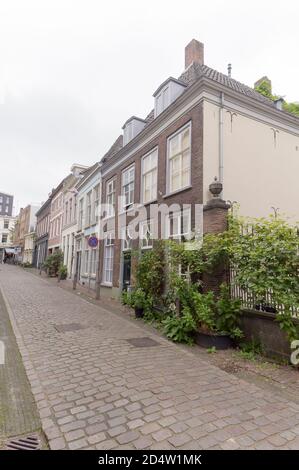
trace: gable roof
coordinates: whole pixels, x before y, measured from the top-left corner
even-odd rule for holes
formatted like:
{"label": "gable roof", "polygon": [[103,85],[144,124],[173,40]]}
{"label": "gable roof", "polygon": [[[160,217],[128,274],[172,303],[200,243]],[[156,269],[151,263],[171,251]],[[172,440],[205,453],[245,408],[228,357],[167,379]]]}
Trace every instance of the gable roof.
{"label": "gable roof", "polygon": [[[206,78],[213,81],[234,91],[242,94],[263,104],[267,105],[273,109],[277,109],[275,102],[246,85],[208,66],[193,62],[177,79],[178,82],[187,84],[186,89],[190,88],[195,82],[202,78]],[[124,147],[123,142],[123,137],[121,134],[116,140],[109,150],[104,156],[101,161],[106,163],[109,160],[115,155]],[[144,129],[148,127],[155,119],[154,113],[154,109],[152,109],[145,119],[145,124]],[[299,120],[299,117],[284,110],[279,110],[280,113],[290,116]],[[181,96],[184,94],[184,91]]]}
{"label": "gable roof", "polygon": [[273,101],[259,93],[252,88],[216,70],[211,68],[206,65],[201,65],[197,63],[192,63],[181,75],[178,79],[184,82],[189,86],[193,84],[197,80],[203,77],[207,78],[227,87],[235,91],[243,94],[247,96],[269,105],[275,108],[275,105]]}

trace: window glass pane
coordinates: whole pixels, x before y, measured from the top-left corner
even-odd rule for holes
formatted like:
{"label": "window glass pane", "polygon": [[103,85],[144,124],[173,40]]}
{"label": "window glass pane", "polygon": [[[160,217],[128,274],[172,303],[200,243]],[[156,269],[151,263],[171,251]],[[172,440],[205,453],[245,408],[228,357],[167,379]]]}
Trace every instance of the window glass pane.
{"label": "window glass pane", "polygon": [[190,159],[191,155],[190,150],[190,126],[170,139],[168,143],[169,147],[169,173],[168,177],[169,185],[169,190],[170,192],[178,190],[187,186],[190,184]]}
{"label": "window glass pane", "polygon": [[180,149],[179,146],[179,134],[172,138],[171,137],[170,144],[170,156],[172,156],[178,153]]}

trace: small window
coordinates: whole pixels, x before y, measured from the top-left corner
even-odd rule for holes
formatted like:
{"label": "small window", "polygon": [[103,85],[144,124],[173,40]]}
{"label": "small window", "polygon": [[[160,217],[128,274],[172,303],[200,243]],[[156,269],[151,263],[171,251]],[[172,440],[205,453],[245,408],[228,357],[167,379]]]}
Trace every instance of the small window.
{"label": "small window", "polygon": [[107,217],[111,217],[115,215],[115,199],[116,185],[116,181],[114,177],[113,179],[107,182],[106,187],[106,203],[107,207],[106,211],[107,213]]}
{"label": "small window", "polygon": [[97,253],[99,252],[95,249],[92,249],[91,251],[90,258],[91,256],[90,265],[90,274],[92,275],[96,275],[97,257]]}
{"label": "small window", "polygon": [[148,249],[153,247],[153,220],[149,220],[140,223],[140,245],[142,249]]}
{"label": "small window", "polygon": [[100,184],[98,184],[94,189],[94,213],[93,218],[96,224],[98,222],[99,218],[99,214],[100,196]]}
{"label": "small window", "polygon": [[92,206],[92,192],[90,191],[87,195],[87,211],[86,226],[90,226],[91,224]]}
{"label": "small window", "polygon": [[122,251],[127,251],[132,249],[132,227],[128,226],[126,227],[122,227],[121,235],[122,243]]}
{"label": "small window", "polygon": [[85,249],[84,258],[84,264],[85,268],[84,271],[86,274],[89,273],[89,249],[87,249],[89,248]]}
{"label": "small window", "polygon": [[122,207],[125,211],[131,208],[134,202],[134,177],[135,171],[134,166],[131,166],[131,167],[123,171],[122,176],[122,189],[123,207]]}
{"label": "small window", "polygon": [[104,255],[103,276],[103,282],[106,284],[112,285],[113,279],[113,269],[114,247],[114,236],[112,232],[108,232],[104,241]]}
{"label": "small window", "polygon": [[79,200],[79,206],[78,223],[78,229],[81,229],[82,228],[83,218],[83,198]]}
{"label": "small window", "polygon": [[168,230],[167,228],[169,238],[174,240],[183,241],[189,237],[191,233],[191,214],[190,209],[186,209],[181,211],[170,214],[168,218]]}
{"label": "small window", "polygon": [[168,139],[168,191],[171,193],[182,189],[190,185],[191,179],[191,126],[190,124],[183,129]]}
{"label": "small window", "polygon": [[7,243],[8,237],[8,235],[6,234],[2,234],[2,243]]}
{"label": "small window", "polygon": [[147,203],[156,199],[157,197],[157,171],[158,151],[156,148],[154,151],[143,157],[142,162],[142,199],[143,203]]}
{"label": "small window", "polygon": [[9,220],[4,220],[4,229],[8,229],[9,227]]}

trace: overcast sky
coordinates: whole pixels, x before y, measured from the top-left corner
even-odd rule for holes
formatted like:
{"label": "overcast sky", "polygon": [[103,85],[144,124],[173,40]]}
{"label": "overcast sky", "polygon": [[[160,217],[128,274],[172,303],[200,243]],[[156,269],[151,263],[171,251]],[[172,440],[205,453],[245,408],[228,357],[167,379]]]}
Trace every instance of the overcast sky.
{"label": "overcast sky", "polygon": [[121,127],[130,115],[145,117],[153,106],[152,92],[169,76],[178,77],[184,68],[184,47],[193,37],[205,43],[205,64],[226,73],[228,62],[232,63],[232,77],[251,86],[257,79],[266,74],[271,78],[275,93],[283,95],[290,101],[299,101],[298,72],[299,30],[298,26],[299,6],[294,0],[285,0],[281,2],[252,0],[248,2],[233,1],[167,0],[130,0],[122,1],[78,0],[0,0],[0,190],[14,194],[16,209],[29,203],[45,201],[50,190],[66,176],[73,162],[90,165],[99,160],[121,132]]}

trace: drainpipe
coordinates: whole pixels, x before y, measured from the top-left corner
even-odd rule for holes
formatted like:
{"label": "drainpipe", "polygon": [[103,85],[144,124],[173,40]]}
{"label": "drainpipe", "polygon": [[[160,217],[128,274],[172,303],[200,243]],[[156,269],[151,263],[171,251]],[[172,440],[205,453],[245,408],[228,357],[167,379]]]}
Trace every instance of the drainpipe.
{"label": "drainpipe", "polygon": [[[223,150],[224,130],[223,131],[224,123],[223,115],[224,109],[224,94],[225,93],[221,92],[220,96],[220,100],[219,121],[219,182],[223,184],[223,177],[224,165]],[[223,190],[221,196],[223,199]]]}

